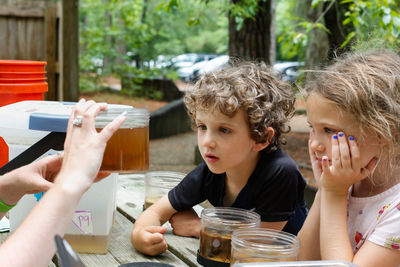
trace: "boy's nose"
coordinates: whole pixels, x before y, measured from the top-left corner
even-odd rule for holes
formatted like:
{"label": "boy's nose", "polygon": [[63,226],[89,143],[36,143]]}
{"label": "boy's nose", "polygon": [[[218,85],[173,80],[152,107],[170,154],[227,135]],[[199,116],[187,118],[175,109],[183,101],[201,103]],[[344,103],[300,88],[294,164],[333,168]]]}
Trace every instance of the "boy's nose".
{"label": "boy's nose", "polygon": [[215,143],[216,144],[214,139],[211,133],[207,133],[207,135],[206,133],[203,139],[203,145],[209,147],[215,147]]}

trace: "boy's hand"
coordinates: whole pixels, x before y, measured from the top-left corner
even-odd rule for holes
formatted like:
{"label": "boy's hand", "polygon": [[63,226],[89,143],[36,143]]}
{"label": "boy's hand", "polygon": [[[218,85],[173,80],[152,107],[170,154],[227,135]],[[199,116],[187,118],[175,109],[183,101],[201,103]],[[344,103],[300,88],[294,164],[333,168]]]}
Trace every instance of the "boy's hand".
{"label": "boy's hand", "polygon": [[367,166],[361,166],[360,157],[360,152],[356,142],[353,137],[347,138],[344,133],[340,132],[332,137],[332,155],[331,164],[329,164],[328,158],[324,157],[322,161],[322,172],[321,181],[324,189],[329,192],[342,195],[347,195],[348,188],[352,185],[366,178],[372,171],[377,162],[376,158],[371,159]]}
{"label": "boy's hand", "polygon": [[200,219],[197,214],[193,209],[192,209],[184,211],[175,213],[170,219],[169,221],[173,229],[173,233],[180,236],[195,237],[199,237],[200,235]]}
{"label": "boy's hand", "polygon": [[147,226],[137,232],[136,231],[132,233],[132,242],[137,250],[146,255],[155,256],[160,254],[166,252],[168,246],[164,238],[164,234],[168,228],[161,226]]}

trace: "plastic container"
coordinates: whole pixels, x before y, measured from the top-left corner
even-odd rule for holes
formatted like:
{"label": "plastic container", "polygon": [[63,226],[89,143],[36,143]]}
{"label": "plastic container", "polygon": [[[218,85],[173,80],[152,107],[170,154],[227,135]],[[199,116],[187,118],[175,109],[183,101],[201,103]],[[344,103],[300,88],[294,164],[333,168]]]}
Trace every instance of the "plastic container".
{"label": "plastic container", "polygon": [[286,262],[272,262],[266,263],[268,262],[256,263],[245,263],[233,264],[232,267],[312,267],[358,267],[355,264],[345,261],[325,260],[323,261],[308,261]]}
{"label": "plastic container", "polygon": [[[116,208],[117,174],[111,174],[110,176],[92,185],[90,189],[83,195],[74,213],[72,221],[69,226],[64,237],[67,240],[74,250],[80,253],[106,254],[110,243],[112,226],[114,221]],[[14,208],[10,210],[10,232],[15,231],[35,206],[40,199],[41,194],[28,194],[23,197]],[[47,153],[51,154],[52,152]]]}
{"label": "plastic container", "polygon": [[232,240],[231,244],[232,248],[231,253],[231,264],[255,262],[272,262],[293,261],[297,261],[300,245],[300,241],[295,235],[281,231],[264,228],[254,228],[250,229],[239,229],[234,231],[232,235]]}
{"label": "plastic container", "polygon": [[202,211],[201,216],[200,243],[199,251],[197,257],[197,261],[204,266],[230,266],[231,246],[231,236],[234,231],[240,228],[252,228],[259,227],[261,222],[260,215],[252,211],[242,209],[221,207],[222,208],[207,208]]}
{"label": "plastic container", "polygon": [[[75,103],[68,102],[46,101],[20,101],[0,108],[0,134],[4,139],[9,150],[8,157],[12,160],[34,144],[46,136],[51,132],[65,132],[70,114]],[[86,253],[94,253],[98,254],[107,253],[116,206],[117,174],[113,173],[111,176],[93,185],[84,195],[80,201],[74,215],[73,219],[66,233],[65,238],[77,252]],[[42,194],[31,194],[24,196],[10,212],[10,230],[14,231],[26,217],[40,198]],[[41,156],[61,152],[50,149]]]}
{"label": "plastic container", "polygon": [[154,172],[149,172],[145,174],[145,199],[143,209],[144,210],[153,204],[165,195],[181,181],[185,177],[185,173],[166,171],[152,171]]}
{"label": "plastic container", "polygon": [[38,61],[20,60],[0,60],[0,72],[41,72],[45,71],[45,68],[46,62],[42,61]]}
{"label": "plastic container", "polygon": [[102,171],[124,173],[128,173],[147,170],[149,166],[149,121],[150,115],[147,109],[136,109],[130,106],[124,105],[109,105],[108,109],[101,112],[96,118],[96,127],[99,131],[103,128],[116,117],[126,111],[126,116],[127,118],[123,125],[115,132],[108,142],[105,150],[102,164],[100,168]]}

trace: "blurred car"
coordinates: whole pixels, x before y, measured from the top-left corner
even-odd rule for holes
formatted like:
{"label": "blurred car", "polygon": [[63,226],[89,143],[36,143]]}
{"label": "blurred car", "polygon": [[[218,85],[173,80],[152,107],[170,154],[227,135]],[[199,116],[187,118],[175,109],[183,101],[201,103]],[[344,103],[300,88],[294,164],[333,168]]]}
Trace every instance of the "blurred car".
{"label": "blurred car", "polygon": [[180,78],[186,82],[190,81],[192,77],[194,72],[207,62],[212,59],[218,56],[217,54],[196,54],[193,53],[189,54],[183,54],[176,57],[172,59],[172,66],[177,72]]}
{"label": "blurred car", "polygon": [[221,69],[228,64],[229,60],[229,56],[227,55],[222,55],[212,59],[200,66],[201,67],[197,70],[195,70],[192,76],[192,80],[194,81],[206,73],[212,72],[217,70]]}
{"label": "blurred car", "polygon": [[304,62],[290,61],[286,61],[288,62],[278,62],[273,65],[273,69],[276,73],[280,79],[294,83],[300,74],[300,70],[304,68],[305,64]]}

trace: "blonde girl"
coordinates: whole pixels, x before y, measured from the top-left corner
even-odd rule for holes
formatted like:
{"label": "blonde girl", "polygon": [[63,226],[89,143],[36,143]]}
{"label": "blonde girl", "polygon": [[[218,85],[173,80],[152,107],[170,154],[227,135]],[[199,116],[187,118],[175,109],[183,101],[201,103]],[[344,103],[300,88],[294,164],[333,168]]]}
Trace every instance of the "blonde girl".
{"label": "blonde girl", "polygon": [[301,241],[300,260],[345,260],[361,266],[400,266],[400,176],[399,172],[400,112],[400,58],[396,53],[388,51],[374,51],[361,54],[351,54],[339,59],[332,65],[323,70],[318,77],[305,87],[307,116],[311,129],[309,143],[309,150],[314,174],[319,186],[314,202],[304,225],[299,234]]}

